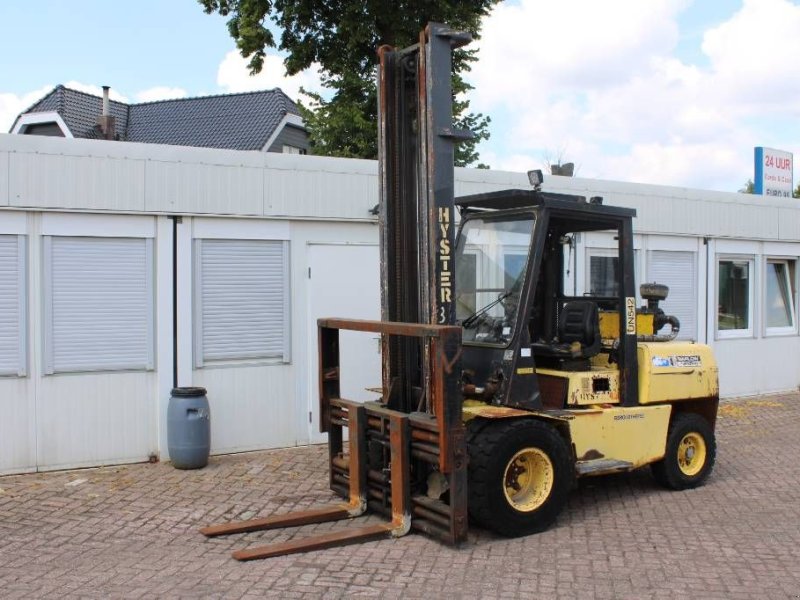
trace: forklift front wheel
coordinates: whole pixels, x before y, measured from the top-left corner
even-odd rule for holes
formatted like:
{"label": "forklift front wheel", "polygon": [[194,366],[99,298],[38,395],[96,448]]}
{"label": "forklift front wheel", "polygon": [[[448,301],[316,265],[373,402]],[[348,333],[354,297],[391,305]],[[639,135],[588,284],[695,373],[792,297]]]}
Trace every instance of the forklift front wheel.
{"label": "forklift front wheel", "polygon": [[544,530],[553,522],[564,507],[572,481],[572,464],[569,450],[562,436],[549,424],[531,419],[522,419],[489,424],[476,430],[470,437],[468,446],[470,455],[468,488],[470,516],[481,525],[504,536],[520,536]]}

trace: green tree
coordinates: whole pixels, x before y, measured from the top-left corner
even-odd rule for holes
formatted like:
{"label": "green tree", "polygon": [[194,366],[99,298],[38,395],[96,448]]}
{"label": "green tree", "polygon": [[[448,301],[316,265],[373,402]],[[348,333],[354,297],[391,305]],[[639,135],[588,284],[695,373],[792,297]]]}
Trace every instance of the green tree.
{"label": "green tree", "polygon": [[[228,18],[227,27],[242,56],[250,59],[248,66],[253,74],[262,69],[266,49],[276,47],[288,53],[284,62],[287,74],[293,75],[318,63],[321,67],[322,85],[332,91],[330,98],[303,90],[310,101],[300,106],[309,133],[313,152],[322,155],[377,159],[377,95],[375,79],[376,49],[383,44],[404,48],[417,42],[420,30],[430,21],[443,22],[478,36],[482,19],[499,0],[296,0],[197,0],[208,14],[216,12]],[[472,87],[462,78],[476,59],[476,50],[467,48],[454,52],[454,123],[459,127],[471,129],[477,136],[472,141],[459,144],[456,149],[456,165],[466,166],[478,160],[477,143],[488,138],[490,118],[480,113],[470,113],[467,93]],[[278,42],[268,27],[270,20],[281,34]]]}
{"label": "green tree", "polygon": [[[748,179],[744,187],[738,191],[741,193],[745,193],[754,194],[754,183],[752,179]],[[795,198],[800,198],[800,183],[799,181],[797,187],[793,190],[792,195]]]}

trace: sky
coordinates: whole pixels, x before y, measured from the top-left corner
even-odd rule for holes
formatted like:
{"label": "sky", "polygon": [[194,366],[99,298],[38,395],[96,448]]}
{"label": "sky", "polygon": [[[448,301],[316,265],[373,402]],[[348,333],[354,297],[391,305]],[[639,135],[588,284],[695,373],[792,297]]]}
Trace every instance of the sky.
{"label": "sky", "polygon": [[[491,116],[491,138],[480,146],[481,161],[496,169],[525,171],[559,161],[576,163],[576,176],[734,191],[754,175],[754,146],[766,146],[800,154],[800,0],[509,0],[498,5],[484,21],[481,39],[473,43],[480,57],[468,77],[474,87],[471,109]],[[228,34],[224,17],[205,14],[196,0],[138,0],[124,3],[95,0],[38,0],[34,2],[0,2],[0,131],[7,132],[16,116],[58,84],[99,94],[101,85],[111,85],[113,99],[135,102],[280,87],[295,98],[301,86],[320,91],[318,74],[310,71],[287,79],[277,50],[269,52],[262,74],[252,78]],[[794,167],[795,186],[800,178],[800,169]]]}

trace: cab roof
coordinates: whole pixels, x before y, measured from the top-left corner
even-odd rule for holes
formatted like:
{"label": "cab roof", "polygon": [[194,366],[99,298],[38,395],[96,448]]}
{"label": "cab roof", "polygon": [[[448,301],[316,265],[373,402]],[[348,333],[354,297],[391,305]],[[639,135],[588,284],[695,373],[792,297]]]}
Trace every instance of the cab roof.
{"label": "cab roof", "polygon": [[517,209],[531,207],[545,207],[562,211],[575,212],[580,213],[584,216],[595,215],[600,218],[604,217],[631,218],[636,216],[636,209],[602,205],[602,198],[594,197],[589,200],[584,196],[546,192],[528,189],[510,189],[500,191],[457,197],[454,203],[463,211],[479,211]]}

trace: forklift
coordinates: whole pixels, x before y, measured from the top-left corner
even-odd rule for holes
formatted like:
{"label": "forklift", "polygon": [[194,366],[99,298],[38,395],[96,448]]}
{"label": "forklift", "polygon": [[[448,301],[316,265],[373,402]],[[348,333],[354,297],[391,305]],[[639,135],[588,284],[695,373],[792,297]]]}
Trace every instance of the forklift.
{"label": "forklift", "polygon": [[[325,318],[318,321],[320,430],[328,433],[329,486],[343,501],[314,509],[207,527],[200,531],[208,537],[355,518],[368,513],[384,515],[388,520],[233,552],[237,560],[260,559],[420,531],[454,546],[466,541],[470,522],[505,536],[520,536],[542,531],[555,522],[578,478],[628,471],[649,465],[656,480],[668,489],[681,490],[702,485],[713,468],[716,451],[714,431],[718,405],[718,368],[709,346],[676,340],[680,322],[659,307],[669,290],[658,283],[642,284],[639,294],[647,304],[637,307],[634,277],[633,210],[605,205],[601,198],[544,192],[541,171],[529,172],[531,188],[497,191],[454,198],[454,145],[472,134],[452,127],[451,52],[470,41],[470,35],[433,22],[421,32],[419,43],[401,50],[386,46],[379,49],[379,152],[382,321]],[[362,403],[340,397],[339,333],[342,329],[380,334],[382,354],[381,399]],[[598,231],[614,233],[618,246],[602,285],[583,295],[570,294],[565,273],[579,236]]]}

